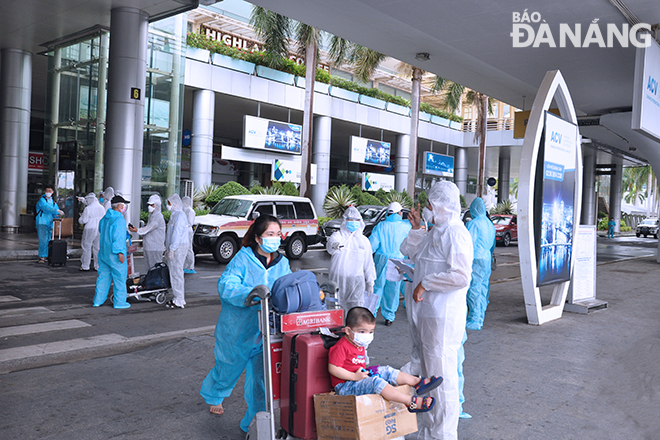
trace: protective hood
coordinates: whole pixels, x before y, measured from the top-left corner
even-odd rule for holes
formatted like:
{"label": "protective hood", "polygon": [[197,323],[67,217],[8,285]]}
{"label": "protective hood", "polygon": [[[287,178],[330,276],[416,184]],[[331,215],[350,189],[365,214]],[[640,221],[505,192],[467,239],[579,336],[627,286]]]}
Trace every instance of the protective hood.
{"label": "protective hood", "polygon": [[89,193],[86,197],[85,195],[84,204],[87,206],[89,206],[95,203],[95,202],[98,203],[98,201],[95,194],[93,193]]}
{"label": "protective hood", "polygon": [[360,229],[358,230],[361,234],[364,229],[365,224],[360,213],[359,212],[356,207],[351,205],[346,210],[343,215],[343,220],[340,229],[348,233],[352,233],[347,229],[347,223],[348,219],[359,219],[360,223]]}
{"label": "protective hood", "polygon": [[107,187],[103,193],[104,199],[107,200],[111,200],[115,195],[114,189],[111,187]]}
{"label": "protective hood", "polygon": [[174,194],[167,199],[167,200],[172,206],[172,211],[178,210],[182,210],[183,207],[181,198],[178,194]]}
{"label": "protective hood", "polygon": [[154,194],[150,196],[148,200],[148,204],[154,204],[155,208],[154,212],[161,212],[162,208],[162,202],[159,194]]}
{"label": "protective hood", "polygon": [[182,198],[182,202],[183,208],[192,208],[192,200],[189,196],[185,196]]}
{"label": "protective hood", "polygon": [[482,198],[478,197],[478,198],[474,199],[470,206],[470,212],[473,219],[478,218],[476,217],[486,216],[486,209],[485,204]]}
{"label": "protective hood", "polygon": [[433,209],[434,225],[441,225],[453,220],[459,220],[461,208],[460,201],[460,193],[458,188],[454,183],[447,181],[438,181],[433,185],[428,194],[428,200]]}

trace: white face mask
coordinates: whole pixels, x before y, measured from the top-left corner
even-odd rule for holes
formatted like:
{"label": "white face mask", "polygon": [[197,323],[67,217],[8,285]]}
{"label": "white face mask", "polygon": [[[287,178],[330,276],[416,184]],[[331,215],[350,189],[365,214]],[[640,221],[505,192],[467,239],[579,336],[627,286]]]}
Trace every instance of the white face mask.
{"label": "white face mask", "polygon": [[51,192],[46,192],[45,195],[47,198],[51,198],[53,193]]}
{"label": "white face mask", "polygon": [[148,206],[148,212],[150,213],[154,212],[155,208],[155,206],[150,206],[152,205]]}
{"label": "white face mask", "polygon": [[373,333],[357,333],[351,329],[353,333],[353,341],[357,346],[367,348],[372,341],[373,341],[374,335]]}
{"label": "white face mask", "polygon": [[431,210],[426,207],[425,206],[422,212],[422,218],[428,223],[433,223],[434,218],[433,215],[433,211]]}
{"label": "white face mask", "polygon": [[170,211],[172,210],[172,205],[168,204],[167,206],[167,210]]}

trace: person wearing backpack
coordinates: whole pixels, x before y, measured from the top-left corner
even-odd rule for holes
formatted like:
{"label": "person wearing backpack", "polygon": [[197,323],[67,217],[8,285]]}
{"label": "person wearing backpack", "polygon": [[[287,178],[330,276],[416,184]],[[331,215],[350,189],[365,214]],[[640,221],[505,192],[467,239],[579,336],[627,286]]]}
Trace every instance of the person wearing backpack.
{"label": "person wearing backpack", "polygon": [[257,412],[266,410],[266,404],[263,363],[263,345],[258,319],[258,307],[246,307],[244,301],[255,286],[266,284],[270,290],[275,281],[282,276],[291,273],[289,262],[278,250],[281,244],[281,225],[278,219],[270,215],[260,215],[249,228],[242,242],[243,246],[226,267],[218,282],[218,291],[222,305],[215,331],[215,366],[208,374],[202,384],[200,394],[209,405],[211,414],[221,415],[224,411],[222,404],[223,400],[230,395],[243,371],[246,371],[244,390],[244,398],[247,404],[247,411],[240,423],[240,428],[247,433],[251,421]]}
{"label": "person wearing backpack", "polygon": [[54,190],[51,185],[46,185],[44,193],[39,199],[36,205],[36,216],[35,223],[39,240],[39,248],[38,253],[39,259],[38,263],[45,263],[48,256],[48,244],[51,239],[54,218],[65,213],[58,208],[58,206],[53,199]]}

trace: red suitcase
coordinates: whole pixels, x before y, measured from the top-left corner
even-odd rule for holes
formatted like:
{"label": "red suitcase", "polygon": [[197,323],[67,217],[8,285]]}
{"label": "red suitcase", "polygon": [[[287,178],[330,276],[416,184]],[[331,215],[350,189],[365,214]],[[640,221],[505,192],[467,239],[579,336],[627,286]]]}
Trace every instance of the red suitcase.
{"label": "red suitcase", "polygon": [[314,394],[331,392],[332,388],[328,367],[328,350],[324,346],[324,341],[319,334],[300,333],[284,334],[282,356],[281,397],[280,403],[281,413],[280,422],[281,426],[289,435],[302,440],[318,439],[316,428],[313,397]]}

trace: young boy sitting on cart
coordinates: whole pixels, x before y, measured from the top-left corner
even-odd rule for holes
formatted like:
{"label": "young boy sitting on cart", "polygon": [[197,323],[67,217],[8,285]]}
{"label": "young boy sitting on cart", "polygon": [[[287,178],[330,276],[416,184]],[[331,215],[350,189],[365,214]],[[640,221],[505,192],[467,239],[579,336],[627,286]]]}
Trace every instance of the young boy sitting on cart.
{"label": "young boy sitting on cart", "polygon": [[[353,395],[380,394],[385,399],[406,405],[409,412],[426,412],[432,409],[435,403],[433,397],[418,397],[425,394],[439,386],[443,379],[435,376],[428,378],[413,376],[388,366],[373,367],[368,370],[366,366],[366,349],[373,339],[376,322],[374,315],[367,309],[363,307],[354,307],[347,312],[346,319],[345,335],[329,351],[329,371],[335,392],[339,395]],[[393,388],[400,385],[410,385],[415,389],[417,396],[411,396]]]}

